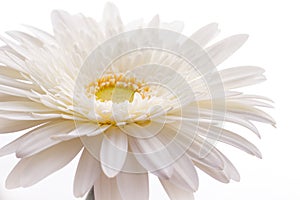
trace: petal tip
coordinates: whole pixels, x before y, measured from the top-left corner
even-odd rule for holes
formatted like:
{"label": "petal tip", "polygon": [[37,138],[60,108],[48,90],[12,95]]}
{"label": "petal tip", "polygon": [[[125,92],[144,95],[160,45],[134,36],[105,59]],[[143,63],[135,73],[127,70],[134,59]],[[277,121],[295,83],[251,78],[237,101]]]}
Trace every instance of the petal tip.
{"label": "petal tip", "polygon": [[108,178],[113,178],[118,175],[118,173],[121,171],[117,170],[113,169],[113,168],[106,165],[102,163],[101,162],[101,166],[104,173]]}
{"label": "petal tip", "polygon": [[249,36],[248,34],[239,34],[235,36],[237,37],[236,38],[244,43],[248,40]]}

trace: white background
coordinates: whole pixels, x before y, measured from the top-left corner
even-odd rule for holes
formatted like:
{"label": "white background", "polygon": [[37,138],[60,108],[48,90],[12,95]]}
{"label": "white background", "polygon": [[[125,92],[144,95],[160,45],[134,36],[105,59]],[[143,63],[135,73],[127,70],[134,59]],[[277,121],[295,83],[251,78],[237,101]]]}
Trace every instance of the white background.
{"label": "white background", "polygon": [[[272,98],[275,102],[275,109],[269,111],[277,121],[277,129],[266,125],[258,125],[262,135],[262,140],[258,139],[248,132],[242,134],[259,147],[263,154],[263,160],[252,157],[233,148],[218,144],[239,170],[241,177],[241,181],[237,183],[223,184],[218,182],[199,171],[200,186],[195,199],[245,200],[262,199],[295,200],[300,199],[300,164],[299,159],[300,147],[299,143],[300,137],[299,122],[300,64],[300,7],[297,0],[272,1],[264,0],[257,0],[245,1],[235,0],[178,1],[170,0],[166,1],[158,0],[145,1],[121,0],[114,0],[118,7],[125,22],[142,17],[148,21],[154,14],[160,14],[163,21],[181,20],[185,22],[185,34],[189,35],[201,27],[211,22],[218,22],[222,31],[219,38],[238,33],[247,33],[251,36],[245,46],[232,57],[223,63],[221,67],[227,67],[241,65],[254,65],[261,66],[266,69],[267,82],[253,87],[247,91],[265,95]],[[75,14],[81,12],[88,16],[100,19],[105,1],[88,0],[80,1],[53,0],[49,1],[28,0],[24,1],[12,0],[8,1],[1,1],[0,12],[0,31],[2,35],[5,30],[19,29],[21,24],[29,24],[51,32],[50,14],[52,9],[63,9]],[[76,167],[77,159],[62,170],[56,173],[34,186],[26,189],[6,190],[4,186],[5,179],[17,160],[13,155],[0,158],[0,200],[36,200],[40,199],[47,200],[70,200],[75,199],[72,194],[72,182]],[[151,200],[167,199],[166,195],[155,178],[151,176]],[[12,139],[14,135],[1,136],[0,141],[1,146]]]}

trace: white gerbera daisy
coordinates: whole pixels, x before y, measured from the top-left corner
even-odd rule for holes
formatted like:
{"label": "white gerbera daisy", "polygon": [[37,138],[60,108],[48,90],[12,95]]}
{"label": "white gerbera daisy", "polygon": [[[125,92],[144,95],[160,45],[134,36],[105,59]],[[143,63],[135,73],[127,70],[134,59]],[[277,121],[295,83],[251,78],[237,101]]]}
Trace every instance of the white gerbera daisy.
{"label": "white gerbera daisy", "polygon": [[236,147],[250,154],[261,157],[259,150],[252,144],[241,136],[222,127],[223,122],[238,124],[249,129],[259,136],[258,131],[251,121],[257,121],[275,125],[274,119],[257,107],[270,107],[268,99],[257,95],[246,95],[233,89],[258,83],[265,80],[263,68],[247,66],[231,68],[219,71],[214,68],[236,51],[247,39],[247,35],[234,35],[211,46],[206,45],[219,32],[216,24],[207,25],[188,38],[179,34],[184,26],[179,22],[161,23],[157,15],[149,24],[138,21],[123,26],[117,8],[111,4],[107,4],[104,13],[103,20],[99,23],[82,15],[71,15],[62,11],[54,11],[52,15],[54,36],[29,26],[31,34],[17,31],[6,32],[13,40],[1,37],[6,45],[0,48],[0,111],[1,133],[9,133],[25,130],[25,134],[0,149],[1,156],[13,153],[21,159],[9,175],[6,182],[6,188],[29,187],[68,164],[81,151],[81,155],[74,181],[74,195],[80,198],[93,188],[95,199],[106,199],[140,200],[149,199],[148,172],[157,176],[171,199],[193,199],[193,193],[198,189],[198,179],[194,165],[220,182],[239,181],[239,175],[232,163],[214,146],[214,142],[220,141]]}

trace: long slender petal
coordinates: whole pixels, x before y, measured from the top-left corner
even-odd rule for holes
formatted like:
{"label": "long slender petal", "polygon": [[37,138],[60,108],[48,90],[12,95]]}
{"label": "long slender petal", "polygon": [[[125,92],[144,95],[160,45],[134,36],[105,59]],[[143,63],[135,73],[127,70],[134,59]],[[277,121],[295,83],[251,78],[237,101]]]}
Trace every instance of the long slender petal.
{"label": "long slender petal", "polygon": [[75,197],[81,197],[87,193],[92,187],[100,175],[101,171],[100,162],[96,159],[89,153],[87,149],[84,149],[80,159],[79,162],[75,176],[73,189]]}
{"label": "long slender petal", "polygon": [[112,36],[122,31],[122,28],[123,24],[121,19],[120,16],[118,8],[113,4],[111,3],[106,3],[103,15],[103,23],[106,27],[105,28],[105,32],[108,37]]}
{"label": "long slender petal", "polygon": [[200,132],[199,133],[211,138],[216,139],[220,141],[236,147],[240,149],[245,152],[255,156],[261,158],[261,153],[258,148],[254,146],[254,145],[244,138],[232,132],[222,128],[214,127],[216,126],[212,126],[210,127],[202,128]]}
{"label": "long slender petal", "polygon": [[38,182],[49,175],[65,166],[67,164],[78,154],[82,147],[80,140],[76,139],[72,140],[58,144],[50,148],[30,157],[21,160],[15,167],[11,172],[7,178],[6,183],[6,187],[11,189],[18,187],[28,187]]}
{"label": "long slender petal", "polygon": [[166,145],[166,147],[170,153],[173,157],[173,163],[169,163],[174,167],[173,173],[171,177],[167,179],[175,185],[185,190],[190,192],[194,192],[198,189],[199,183],[198,176],[193,164],[193,163],[190,158],[186,155],[185,149],[184,149],[171,138],[168,138],[164,132],[158,136],[161,141]]}
{"label": "long slender petal", "polygon": [[19,101],[11,101],[7,102],[0,102],[0,109],[3,111],[21,112],[52,112],[53,110],[42,105],[38,103],[26,101],[23,102]]}
{"label": "long slender petal", "polygon": [[265,76],[263,75],[264,71],[263,69],[259,67],[249,66],[241,66],[243,67],[238,67],[230,68],[223,70],[219,72],[225,89],[232,89],[256,84],[266,80]]}
{"label": "long slender petal", "polygon": [[198,176],[196,171],[192,162],[186,155],[182,155],[179,159],[175,161],[173,165],[174,169],[173,175],[172,175],[170,179],[167,179],[175,185],[185,190],[190,192],[194,192],[197,191],[199,185]]}
{"label": "long slender petal", "polygon": [[109,128],[103,138],[100,154],[101,164],[104,173],[109,177],[113,177],[117,175],[123,167],[127,155],[128,145],[127,137],[119,128],[111,127],[110,130]]}
{"label": "long slender petal", "polygon": [[161,179],[159,179],[164,188],[168,195],[171,200],[194,200],[194,196],[192,192],[189,192],[176,186],[169,181],[165,179],[159,178]]}
{"label": "long slender petal", "polygon": [[217,35],[219,31],[218,26],[219,25],[215,23],[211,23],[203,27],[194,33],[189,37],[193,40],[198,43],[201,47],[205,47],[211,39],[212,39]]}
{"label": "long slender petal", "polygon": [[248,35],[241,34],[239,35],[235,35],[227,38],[211,46],[206,49],[214,64],[217,66],[229,57],[245,43],[248,37]]}
{"label": "long slender petal", "polygon": [[158,138],[154,137],[153,138],[147,139],[137,139],[131,138],[129,141],[130,146],[138,162],[146,169],[152,173],[157,175],[160,177],[169,178],[171,177],[173,172],[173,167],[169,165],[174,161],[172,157],[165,147],[164,146],[159,140]]}
{"label": "long slender petal", "polygon": [[63,120],[61,121],[54,121],[43,125],[36,128],[29,132],[27,136],[23,138],[21,143],[16,152],[17,157],[22,158],[28,157],[33,155],[56,144],[57,144],[61,141],[51,139],[52,136],[58,134],[62,134],[62,133],[66,134],[75,128],[74,125],[74,121]]}
{"label": "long slender petal", "polygon": [[95,200],[122,200],[118,187],[116,177],[114,178],[109,178],[102,172],[95,184],[94,186],[94,190]]}
{"label": "long slender petal", "polygon": [[0,118],[0,134],[5,133],[10,133],[19,131],[33,127],[34,127],[45,122],[45,121],[36,120],[28,121],[17,121],[6,119],[4,119]]}
{"label": "long slender petal", "polygon": [[149,198],[149,187],[148,174],[146,173],[131,173],[121,172],[116,176],[118,188],[122,197],[123,200],[148,200]]}
{"label": "long slender petal", "polygon": [[[186,149],[186,153],[188,154],[199,162],[200,162],[204,165],[209,166],[214,168],[223,169],[224,167],[224,162],[216,150],[214,146],[210,144],[199,136],[194,134],[197,129],[192,128],[188,123],[182,123],[181,125],[181,129],[179,130],[183,131],[179,133],[175,132],[176,136],[176,140],[174,142],[178,143],[183,149]],[[176,123],[171,123],[173,124],[168,124],[168,127],[172,130],[178,131],[178,124]],[[174,132],[172,137],[172,131],[165,131],[165,134],[172,138],[174,137]]]}

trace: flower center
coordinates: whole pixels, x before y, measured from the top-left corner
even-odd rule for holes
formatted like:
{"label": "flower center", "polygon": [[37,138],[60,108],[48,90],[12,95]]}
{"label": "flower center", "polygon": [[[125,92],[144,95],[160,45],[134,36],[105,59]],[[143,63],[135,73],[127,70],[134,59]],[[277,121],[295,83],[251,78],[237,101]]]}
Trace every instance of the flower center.
{"label": "flower center", "polygon": [[134,78],[128,78],[126,77],[122,74],[110,74],[104,76],[97,80],[89,86],[88,90],[92,90],[90,89],[93,88],[93,92],[95,96],[96,100],[103,102],[107,101],[111,101],[115,103],[118,103],[126,101],[132,102],[134,98],[134,94],[137,92],[141,94],[142,98],[146,98],[146,93],[149,92],[149,87],[139,82]]}

